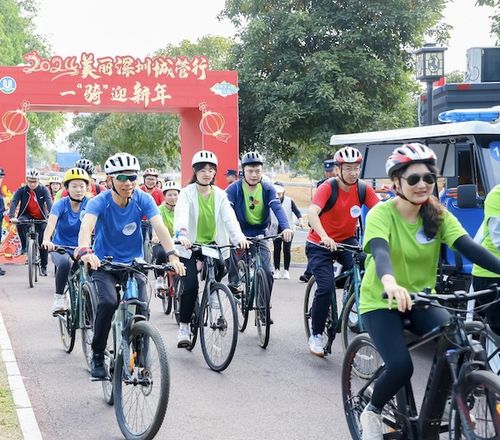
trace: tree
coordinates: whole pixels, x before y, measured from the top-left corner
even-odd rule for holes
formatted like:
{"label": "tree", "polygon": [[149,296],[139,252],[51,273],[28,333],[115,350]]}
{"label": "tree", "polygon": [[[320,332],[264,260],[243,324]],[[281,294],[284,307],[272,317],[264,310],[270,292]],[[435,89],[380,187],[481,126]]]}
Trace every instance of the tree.
{"label": "tree", "polygon": [[[301,0],[228,0],[222,16],[230,19],[238,29],[241,43],[233,48],[234,64],[240,76],[240,144],[243,149],[259,149],[271,158],[294,159],[304,169],[319,165],[328,149],[328,141],[332,134],[399,127],[413,124],[415,120],[413,97],[419,89],[414,77],[412,49],[421,44],[429,25],[438,25],[446,0],[400,0],[344,1],[318,0],[313,2]],[[442,37],[447,30],[445,25],[432,30]]]}
{"label": "tree", "polygon": [[[82,155],[98,163],[103,164],[107,157],[119,151],[125,151],[137,156],[142,168],[153,167],[164,169],[170,168],[179,169],[180,161],[179,119],[177,115],[153,113],[143,114],[129,113],[125,114],[97,115],[84,115],[74,118],[74,123],[77,129],[69,137],[70,145],[78,149]],[[228,60],[233,42],[227,38],[215,36],[205,36],[193,43],[185,39],[178,45],[170,45],[157,51],[155,55],[183,56],[192,57],[198,55],[206,55],[210,62],[210,68],[215,70],[228,68]]]}
{"label": "tree", "polygon": [[[33,0],[24,0],[20,1],[10,0],[0,0],[0,65],[16,65],[23,62],[23,55],[32,50],[36,50],[46,57],[51,50],[45,38],[36,33],[34,23],[37,12],[37,3]],[[44,143],[55,140],[56,133],[62,126],[64,122],[64,116],[58,113],[29,113],[30,129],[27,135],[28,148],[30,156],[41,157],[45,154]]]}
{"label": "tree", "polygon": [[488,6],[494,8],[495,12],[491,17],[490,15],[491,23],[491,30],[490,34],[496,38],[496,43],[500,45],[500,0],[477,0],[475,5],[482,6]]}

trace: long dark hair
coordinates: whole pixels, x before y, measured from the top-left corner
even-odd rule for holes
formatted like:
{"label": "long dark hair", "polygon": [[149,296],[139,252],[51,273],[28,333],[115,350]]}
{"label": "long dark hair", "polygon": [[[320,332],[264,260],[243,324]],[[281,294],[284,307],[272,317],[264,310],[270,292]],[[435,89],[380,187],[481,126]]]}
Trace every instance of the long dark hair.
{"label": "long dark hair", "polygon": [[[420,208],[419,214],[423,221],[424,232],[428,240],[435,238],[443,220],[443,214],[445,209],[439,202],[435,196],[431,195],[427,201]],[[397,179],[401,186],[401,178],[404,172],[410,165],[415,163],[414,161],[407,166],[398,169],[393,172],[391,177]],[[438,175],[438,169],[433,165],[428,163],[424,163],[427,167],[429,171],[437,175]],[[405,199],[404,195],[397,193]]]}
{"label": "long dark hair", "polygon": [[[217,172],[217,168],[214,164],[205,162],[200,162],[202,163],[198,163],[193,166],[193,174],[189,182],[189,184],[195,183],[197,182],[196,173],[203,169],[207,164],[213,169]],[[216,174],[215,174],[213,179],[210,184],[211,185],[215,184],[215,180]]]}

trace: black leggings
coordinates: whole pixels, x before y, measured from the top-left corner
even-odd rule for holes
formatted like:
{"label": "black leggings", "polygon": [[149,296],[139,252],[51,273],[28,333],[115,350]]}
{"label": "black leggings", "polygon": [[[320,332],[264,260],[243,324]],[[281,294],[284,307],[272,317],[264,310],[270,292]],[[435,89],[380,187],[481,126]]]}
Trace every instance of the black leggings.
{"label": "black leggings", "polygon": [[61,254],[55,252],[51,252],[51,258],[56,268],[55,285],[56,286],[55,293],[58,294],[63,294],[73,263],[72,259],[67,253]]}
{"label": "black leggings", "polygon": [[[197,261],[201,258],[204,258],[197,252],[193,252],[190,259],[181,257],[180,260],[184,265],[186,269],[186,275],[182,278],[183,288],[180,304],[180,323],[189,323],[193,312],[198,294],[199,286],[197,265]],[[217,260],[215,260],[216,268],[216,281],[220,281],[225,275],[225,265]]]}
{"label": "black leggings", "polygon": [[363,322],[377,350],[381,355],[386,367],[381,376],[376,380],[372,394],[371,403],[375,408],[382,409],[410,379],[413,373],[413,365],[403,333],[403,319],[409,319],[411,324],[408,330],[415,334],[420,336],[449,321],[449,315],[447,311],[439,308],[432,307],[428,309],[415,308],[403,314],[395,310],[381,309],[362,314]]}
{"label": "black leggings", "polygon": [[[496,334],[500,336],[500,301],[488,307],[481,313],[486,319],[491,328]],[[487,289],[494,283],[500,286],[500,277],[495,278],[479,277],[473,276],[473,286],[475,291]],[[495,300],[496,296],[495,294],[491,294],[476,301],[478,304],[485,304]]]}
{"label": "black leggings", "polygon": [[273,240],[274,246],[274,266],[277,271],[280,267],[281,249],[283,245],[284,265],[284,269],[289,270],[291,258],[291,248],[292,242],[284,242],[282,238],[277,238]]}

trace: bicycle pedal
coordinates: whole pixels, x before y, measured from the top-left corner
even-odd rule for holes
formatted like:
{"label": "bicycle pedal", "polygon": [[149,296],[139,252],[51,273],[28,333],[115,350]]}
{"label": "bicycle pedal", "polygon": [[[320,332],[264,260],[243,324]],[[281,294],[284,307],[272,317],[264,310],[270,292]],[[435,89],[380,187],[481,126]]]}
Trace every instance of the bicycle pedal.
{"label": "bicycle pedal", "polygon": [[91,376],[90,377],[91,382],[97,382],[110,381],[111,379],[110,377],[100,378],[95,377]]}

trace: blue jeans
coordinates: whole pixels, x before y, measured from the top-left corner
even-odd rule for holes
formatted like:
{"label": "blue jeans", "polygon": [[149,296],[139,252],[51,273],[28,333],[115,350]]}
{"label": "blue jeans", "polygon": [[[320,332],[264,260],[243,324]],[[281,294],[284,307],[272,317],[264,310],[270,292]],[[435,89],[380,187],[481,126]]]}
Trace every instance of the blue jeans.
{"label": "blue jeans", "polygon": [[[335,281],[333,265],[334,260],[338,261],[343,266],[343,270],[347,270],[353,266],[353,256],[351,252],[345,251],[339,251],[333,252],[323,247],[307,242],[306,245],[306,253],[308,260],[310,269],[316,280],[317,287],[313,301],[311,315],[312,327],[312,331],[314,335],[323,333],[328,313],[328,309],[332,293],[335,287]],[[357,246],[358,242],[354,236],[343,241],[342,243]]]}

